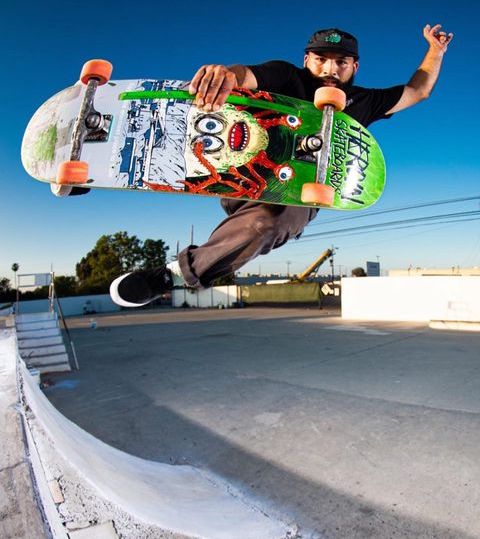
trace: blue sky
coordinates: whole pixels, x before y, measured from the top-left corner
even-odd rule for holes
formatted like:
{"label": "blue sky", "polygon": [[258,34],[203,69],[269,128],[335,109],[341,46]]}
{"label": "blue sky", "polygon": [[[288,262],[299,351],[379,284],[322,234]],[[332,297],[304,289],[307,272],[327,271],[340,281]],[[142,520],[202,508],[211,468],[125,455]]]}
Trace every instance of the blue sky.
{"label": "blue sky", "polygon": [[[86,196],[61,199],[51,195],[48,186],[30,179],[21,166],[20,149],[23,132],[32,114],[47,98],[77,80],[82,64],[90,58],[106,58],[114,64],[113,79],[145,77],[189,79],[203,63],[258,63],[271,59],[283,59],[301,65],[305,43],[314,30],[336,26],[357,35],[360,45],[360,69],[355,83],[369,87],[384,87],[407,82],[428,49],[422,34],[423,25],[439,23],[456,34],[445,57],[440,79],[431,98],[411,109],[399,113],[390,120],[372,124],[371,129],[383,149],[387,163],[387,187],[373,211],[480,194],[478,154],[479,135],[469,109],[476,100],[479,78],[480,47],[475,23],[480,14],[479,6],[466,1],[404,1],[396,13],[388,2],[338,2],[323,10],[320,3],[307,0],[301,3],[261,1],[253,3],[250,13],[236,4],[217,1],[151,2],[96,1],[9,2],[2,10],[0,25],[3,56],[0,86],[3,119],[0,134],[1,177],[0,182],[0,276],[12,277],[11,264],[20,263],[20,273],[49,271],[51,264],[57,274],[75,274],[75,264],[92,248],[100,235],[124,230],[141,238],[164,239],[173,255],[178,241],[182,249],[188,243],[193,223],[196,243],[201,243],[224,216],[218,201],[196,197],[105,191],[95,191]],[[361,234],[306,237],[249,263],[242,271],[282,272],[302,270],[330,244],[339,247],[335,264],[349,269],[379,258],[383,270],[410,266],[439,267],[480,265],[480,237],[478,220],[380,232],[370,229]],[[335,222],[331,220],[353,215],[324,210],[306,230],[304,236],[341,228],[446,213],[478,210],[478,200]]]}

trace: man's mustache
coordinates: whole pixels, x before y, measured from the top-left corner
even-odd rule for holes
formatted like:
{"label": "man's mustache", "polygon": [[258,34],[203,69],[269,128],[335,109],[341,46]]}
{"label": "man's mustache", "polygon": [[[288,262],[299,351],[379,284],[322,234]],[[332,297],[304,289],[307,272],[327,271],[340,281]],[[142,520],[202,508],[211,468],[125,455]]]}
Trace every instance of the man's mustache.
{"label": "man's mustache", "polygon": [[340,85],[341,84],[340,80],[335,77],[331,76],[325,76],[323,77],[319,77],[322,82],[328,82]]}
{"label": "man's mustache", "polygon": [[347,89],[353,85],[354,77],[352,76],[349,80],[345,82],[341,82],[340,80],[335,77],[331,76],[324,76],[322,77],[318,77],[318,83],[319,86],[323,86],[327,83],[335,85],[338,88],[343,90]]}

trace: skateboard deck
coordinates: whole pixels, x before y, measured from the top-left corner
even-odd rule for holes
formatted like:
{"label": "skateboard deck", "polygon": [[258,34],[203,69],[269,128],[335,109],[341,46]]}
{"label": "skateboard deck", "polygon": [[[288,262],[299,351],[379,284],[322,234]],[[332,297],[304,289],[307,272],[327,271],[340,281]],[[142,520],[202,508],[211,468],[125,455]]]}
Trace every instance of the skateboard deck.
{"label": "skateboard deck", "polygon": [[[81,187],[214,196],[289,205],[312,206],[316,204],[302,202],[301,191],[304,183],[315,182],[316,163],[314,154],[303,149],[302,140],[318,132],[324,115],[312,103],[271,93],[240,90],[233,93],[218,112],[207,113],[197,108],[187,90],[188,82],[175,80],[135,79],[131,80],[111,80],[97,88],[94,100],[95,109],[104,117],[97,131],[89,134],[82,144],[80,160],[88,164],[88,179]],[[333,187],[335,191],[332,209],[357,210],[371,206],[381,195],[385,182],[385,162],[380,148],[371,134],[360,124],[343,112],[334,112],[328,165],[324,183]],[[72,135],[86,91],[86,85],[79,82],[49,99],[37,110],[26,129],[22,145],[22,162],[29,175],[44,182],[55,183],[59,164],[69,160],[72,147]]]}

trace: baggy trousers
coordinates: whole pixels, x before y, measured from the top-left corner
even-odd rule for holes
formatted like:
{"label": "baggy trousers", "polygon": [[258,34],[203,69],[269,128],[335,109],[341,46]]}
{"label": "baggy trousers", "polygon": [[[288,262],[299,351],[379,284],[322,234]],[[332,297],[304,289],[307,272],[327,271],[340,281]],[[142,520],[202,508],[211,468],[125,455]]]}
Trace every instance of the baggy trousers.
{"label": "baggy trousers", "polygon": [[291,238],[298,238],[307,224],[316,216],[318,210],[310,208],[278,205],[223,199],[221,203],[228,216],[213,232],[206,243],[199,246],[191,245],[179,253],[178,261],[187,285],[199,287],[209,287],[215,279],[231,274],[253,259],[283,245]]}

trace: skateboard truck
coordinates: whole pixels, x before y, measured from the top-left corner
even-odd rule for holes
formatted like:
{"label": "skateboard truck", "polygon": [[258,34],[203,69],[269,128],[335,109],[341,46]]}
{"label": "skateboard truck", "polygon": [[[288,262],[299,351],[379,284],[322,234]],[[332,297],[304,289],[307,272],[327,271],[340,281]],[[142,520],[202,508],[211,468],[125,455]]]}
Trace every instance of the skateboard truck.
{"label": "skateboard truck", "polygon": [[307,153],[311,153],[318,152],[321,148],[323,143],[321,138],[315,135],[309,135],[302,139],[300,144],[300,148]]}
{"label": "skateboard truck", "polygon": [[112,121],[112,115],[103,115],[94,108],[94,97],[100,81],[95,78],[90,78],[87,83],[86,91],[79,115],[77,117],[72,135],[72,147],[70,155],[70,161],[79,161],[83,142],[87,141],[96,141],[103,142],[107,140],[110,126]]}
{"label": "skateboard truck", "polygon": [[328,206],[332,206],[334,201],[335,191],[333,187],[325,183],[327,175],[331,144],[331,138],[333,126],[334,112],[345,109],[346,95],[342,90],[332,87],[323,87],[316,90],[314,99],[314,103],[317,108],[323,111],[322,121],[319,132],[302,140],[301,144],[301,148],[306,152],[314,155],[316,162],[316,175],[315,182],[303,184],[301,199],[304,203],[310,203]]}
{"label": "skateboard truck", "polygon": [[103,115],[95,110],[93,102],[97,87],[104,84],[110,79],[113,67],[110,62],[103,60],[91,60],[84,64],[80,77],[81,82],[86,85],[86,90],[79,114],[75,122],[72,135],[72,146],[70,154],[70,160],[60,163],[57,172],[56,185],[52,185],[52,192],[59,196],[66,196],[74,194],[82,194],[89,189],[81,187],[71,187],[76,184],[85,185],[88,180],[88,163],[79,160],[84,140],[94,140],[98,141],[106,140],[112,120],[110,115]]}

